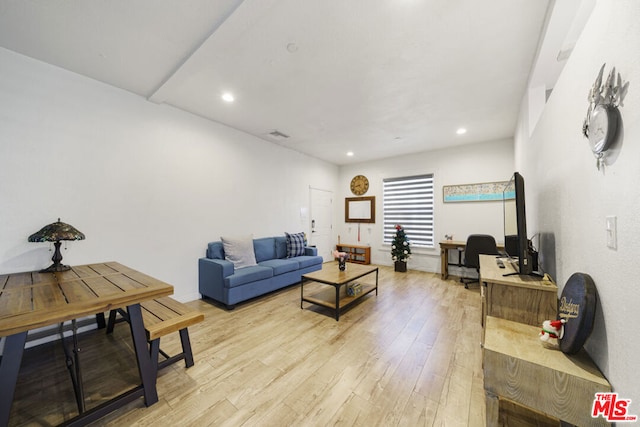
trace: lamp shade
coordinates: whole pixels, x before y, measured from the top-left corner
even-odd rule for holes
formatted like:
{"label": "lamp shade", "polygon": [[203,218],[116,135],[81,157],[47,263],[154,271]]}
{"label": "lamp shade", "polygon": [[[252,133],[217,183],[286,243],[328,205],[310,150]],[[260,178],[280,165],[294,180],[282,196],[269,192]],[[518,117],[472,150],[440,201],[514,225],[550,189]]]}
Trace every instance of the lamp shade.
{"label": "lamp shade", "polygon": [[68,224],[61,222],[59,218],[58,221],[51,224],[47,225],[37,232],[29,236],[28,241],[31,242],[55,242],[65,240],[85,240],[85,235],[74,227]]}
{"label": "lamp shade", "polygon": [[62,255],[60,251],[61,241],[85,240],[85,235],[72,226],[62,222],[61,222],[59,218],[57,222],[47,225],[37,232],[28,237],[28,242],[54,242],[55,251],[52,258],[53,264],[40,272],[59,272],[69,270],[71,267],[61,264],[62,259]]}

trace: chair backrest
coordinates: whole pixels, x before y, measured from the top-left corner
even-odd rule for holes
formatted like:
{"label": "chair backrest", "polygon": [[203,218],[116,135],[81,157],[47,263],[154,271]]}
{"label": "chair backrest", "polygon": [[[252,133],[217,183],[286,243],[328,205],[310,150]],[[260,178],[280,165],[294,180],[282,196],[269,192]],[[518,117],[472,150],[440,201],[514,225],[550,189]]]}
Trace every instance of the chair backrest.
{"label": "chair backrest", "polygon": [[493,236],[481,234],[474,234],[469,236],[466,243],[464,264],[466,267],[479,268],[479,254],[495,255],[499,255],[497,248],[496,242]]}

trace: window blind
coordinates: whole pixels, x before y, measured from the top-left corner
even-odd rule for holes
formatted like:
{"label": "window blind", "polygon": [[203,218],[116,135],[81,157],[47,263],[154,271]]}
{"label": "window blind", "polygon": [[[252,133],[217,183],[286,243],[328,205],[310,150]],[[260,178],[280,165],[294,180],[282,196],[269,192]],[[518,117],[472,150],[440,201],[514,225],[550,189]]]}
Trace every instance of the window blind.
{"label": "window blind", "polygon": [[403,226],[412,246],[434,247],[434,222],[433,217],[434,203],[433,174],[415,176],[383,179],[383,227],[383,243],[391,243],[396,231],[395,227],[398,223]]}

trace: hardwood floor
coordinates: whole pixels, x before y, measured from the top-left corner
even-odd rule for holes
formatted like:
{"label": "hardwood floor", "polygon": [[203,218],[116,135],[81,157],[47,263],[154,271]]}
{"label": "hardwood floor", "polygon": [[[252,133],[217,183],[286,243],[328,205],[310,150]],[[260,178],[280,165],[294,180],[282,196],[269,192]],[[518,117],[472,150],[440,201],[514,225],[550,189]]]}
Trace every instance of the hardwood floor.
{"label": "hardwood floor", "polygon": [[[485,417],[481,354],[480,297],[477,285],[468,290],[454,280],[442,281],[436,274],[413,271],[397,274],[390,267],[380,267],[380,289],[343,313],[338,323],[326,309],[306,303],[300,310],[300,287],[296,286],[238,306],[230,312],[207,301],[194,301],[189,304],[205,312],[205,321],[189,329],[196,365],[186,370],[182,361],[161,371],[158,380],[159,402],[147,409],[140,399],[98,421],[95,425],[266,426],[324,426],[328,425],[383,426],[485,426]],[[55,425],[73,416],[76,410],[73,393],[59,341],[26,350],[9,425]],[[104,330],[87,332],[79,337],[88,409],[136,382],[136,374],[128,328],[124,324],[116,327],[113,336],[105,336]],[[171,354],[179,348],[178,334],[162,339],[162,348]]]}

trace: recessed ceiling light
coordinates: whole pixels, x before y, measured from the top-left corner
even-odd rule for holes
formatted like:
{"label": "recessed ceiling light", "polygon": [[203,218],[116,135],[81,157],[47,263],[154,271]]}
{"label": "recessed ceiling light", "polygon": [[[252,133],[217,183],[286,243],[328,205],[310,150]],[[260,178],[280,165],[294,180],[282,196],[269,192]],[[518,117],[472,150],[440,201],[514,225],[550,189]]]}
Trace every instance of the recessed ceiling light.
{"label": "recessed ceiling light", "polygon": [[455,132],[459,135],[462,135],[466,133],[467,131],[468,130],[464,128],[460,128]]}
{"label": "recessed ceiling light", "polygon": [[354,152],[350,151],[346,153],[346,155],[352,157],[350,156],[354,156]]}
{"label": "recessed ceiling light", "polygon": [[233,102],[234,100],[234,96],[230,93],[227,92],[222,95],[222,99],[227,102]]}

